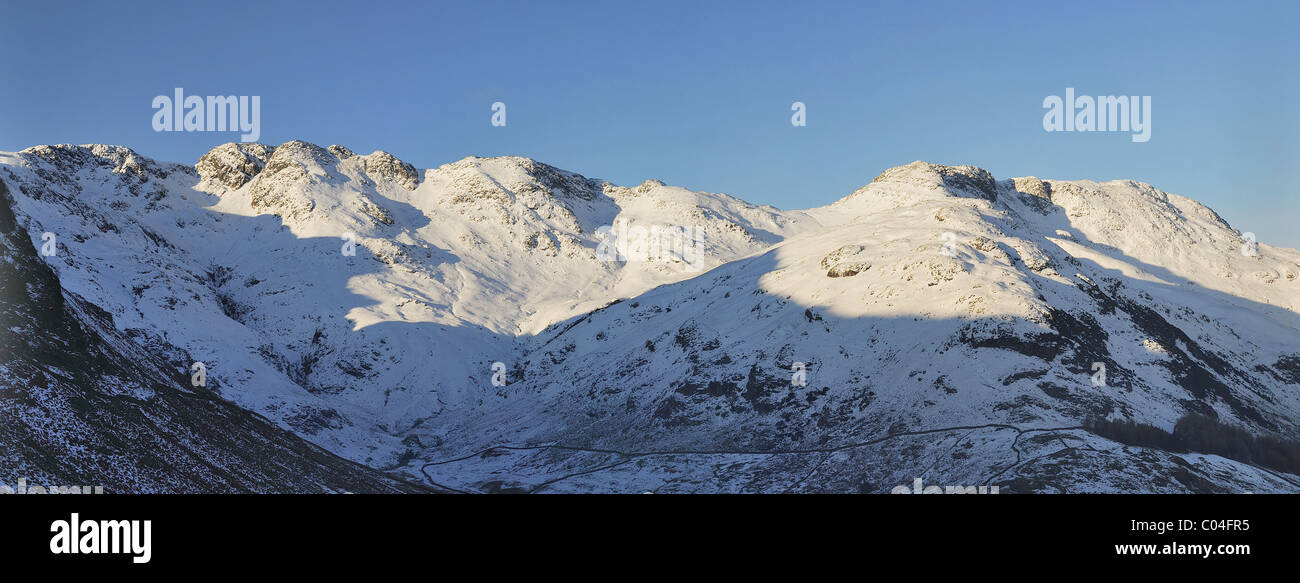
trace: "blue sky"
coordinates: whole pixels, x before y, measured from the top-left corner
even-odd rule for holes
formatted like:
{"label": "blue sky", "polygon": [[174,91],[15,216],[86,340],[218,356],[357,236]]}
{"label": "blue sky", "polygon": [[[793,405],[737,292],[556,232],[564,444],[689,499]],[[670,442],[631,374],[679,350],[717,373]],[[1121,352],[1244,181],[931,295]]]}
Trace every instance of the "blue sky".
{"label": "blue sky", "polygon": [[[869,181],[884,168],[917,160],[980,165],[999,178],[1032,174],[1044,178],[1136,179],[1200,200],[1264,242],[1300,248],[1300,39],[1300,3],[820,2],[390,2],[50,3],[4,0],[0,27],[7,49],[0,89],[0,151],[44,143],[106,143],[127,145],[150,157],[189,163],[216,144],[239,139],[235,133],[153,132],[151,100],[180,86],[190,95],[261,95],[261,141],[276,144],[292,139],[347,146],[361,153],[383,148],[420,167],[432,167],[471,155],[522,155],[625,185],[649,178],[792,209],[826,204]],[[1063,95],[1067,86],[1084,95],[1151,95],[1151,141],[1133,144],[1127,133],[1047,133],[1042,126],[1044,96]],[[507,105],[507,127],[491,127],[491,103]],[[791,103],[807,104],[807,127],[791,126]]]}

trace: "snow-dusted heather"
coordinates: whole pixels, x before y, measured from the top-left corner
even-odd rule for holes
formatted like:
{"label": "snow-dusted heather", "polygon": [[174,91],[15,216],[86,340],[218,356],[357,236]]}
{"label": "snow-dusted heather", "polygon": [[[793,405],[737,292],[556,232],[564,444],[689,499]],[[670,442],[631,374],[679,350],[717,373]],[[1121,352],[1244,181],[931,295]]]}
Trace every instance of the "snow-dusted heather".
{"label": "snow-dusted heather", "polygon": [[[106,311],[116,329],[182,377],[195,360],[207,364],[209,389],[344,457],[445,488],[469,491],[887,491],[918,478],[941,484],[997,484],[1014,491],[1295,491],[1300,480],[1226,459],[1121,446],[1078,428],[1086,416],[1133,419],[1168,429],[1185,412],[1209,412],[1258,432],[1295,438],[1300,407],[1300,252],[1264,245],[1244,254],[1241,233],[1197,202],[1132,181],[997,180],[981,168],[916,163],[889,169],[855,193],[824,207],[789,212],[651,181],[625,188],[519,157],[470,158],[422,171],[381,150],[367,155],[295,141],[280,145],[228,144],[214,148],[193,167],[151,161],[119,146],[42,146],[0,155],[0,178],[9,184],[17,217],[38,249],[45,231],[57,235],[58,254],[45,258],[64,290]],[[622,223],[700,229],[702,271],[675,260],[611,262],[600,257],[601,228]],[[506,365],[506,387],[492,383],[495,362]],[[1094,387],[1094,363],[1105,365],[1106,384]],[[806,370],[806,386],[791,382],[797,362]]]}

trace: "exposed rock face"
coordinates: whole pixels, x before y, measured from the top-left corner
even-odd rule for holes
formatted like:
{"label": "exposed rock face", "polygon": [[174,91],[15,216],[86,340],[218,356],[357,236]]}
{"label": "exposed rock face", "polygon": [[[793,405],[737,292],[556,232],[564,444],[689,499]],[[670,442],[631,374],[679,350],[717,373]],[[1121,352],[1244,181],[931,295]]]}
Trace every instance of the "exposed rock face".
{"label": "exposed rock face", "polygon": [[318,145],[300,140],[291,140],[275,148],[271,161],[294,162],[305,165],[311,164],[326,167],[331,166],[339,159],[332,152]]}
{"label": "exposed rock face", "polygon": [[1043,199],[1050,202],[1051,198],[1051,185],[1044,181],[1040,180],[1035,177],[1021,177],[1012,179],[1015,190]]}
{"label": "exposed rock face", "polygon": [[388,210],[368,198],[359,199],[360,211],[380,224],[393,226],[394,220],[391,214]]}
{"label": "exposed rock face", "polygon": [[309,176],[305,165],[286,156],[278,158],[274,157],[268,162],[264,171],[256,176],[250,183],[248,191],[251,205],[254,209],[270,211],[288,220],[303,220],[316,206],[315,200],[289,192],[283,186],[306,180]]}
{"label": "exposed rock face", "polygon": [[996,181],[988,171],[978,167],[969,165],[947,166],[919,161],[909,164],[888,169],[875,178],[872,183],[893,181],[923,187],[937,187],[945,189],[953,194],[975,196],[991,201],[996,199],[997,191]]}
{"label": "exposed rock face", "polygon": [[820,263],[821,268],[827,270],[826,277],[850,277],[870,269],[871,263],[867,261],[855,260],[855,256],[866,249],[861,245],[845,245],[823,257]]}
{"label": "exposed rock face", "polygon": [[380,150],[365,157],[365,172],[376,180],[390,180],[396,182],[409,190],[414,190],[418,185],[420,177],[412,165],[402,161],[388,152]]}
{"label": "exposed rock face", "polygon": [[68,180],[68,174],[87,167],[106,169],[115,174],[131,175],[134,179],[137,187],[132,193],[139,194],[137,186],[153,178],[165,178],[174,172],[189,170],[179,165],[159,163],[139,155],[131,149],[126,147],[97,144],[81,145],[62,144],[33,146],[18,153],[34,164],[48,179],[75,187],[74,183]]}
{"label": "exposed rock face", "polygon": [[204,180],[209,180],[233,189],[239,189],[250,181],[264,169],[274,152],[275,148],[259,143],[227,143],[213,149],[200,158],[194,168]]}
{"label": "exposed rock face", "polygon": [[1033,177],[1021,177],[1010,180],[1010,188],[1024,205],[1042,214],[1049,215],[1052,208],[1052,193],[1051,184]]}
{"label": "exposed rock face", "polygon": [[662,181],[655,179],[647,179],[635,189],[641,194],[645,194],[657,187],[661,187],[666,185]]}
{"label": "exposed rock face", "polygon": [[935,169],[940,175],[946,188],[953,190],[969,192],[990,200],[996,200],[996,183],[989,171],[973,166],[965,165],[961,166],[939,166]]}

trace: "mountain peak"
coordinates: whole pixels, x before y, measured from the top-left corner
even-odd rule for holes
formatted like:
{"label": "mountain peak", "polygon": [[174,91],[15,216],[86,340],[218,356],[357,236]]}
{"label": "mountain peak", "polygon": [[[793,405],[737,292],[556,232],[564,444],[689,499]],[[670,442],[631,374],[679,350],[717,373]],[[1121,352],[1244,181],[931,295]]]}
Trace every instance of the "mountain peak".
{"label": "mountain peak", "polygon": [[360,156],[345,146],[335,144],[326,148],[301,140],[291,140],[276,147],[258,143],[228,143],[217,146],[201,157],[195,167],[202,179],[220,184],[232,189],[238,189],[251,182],[269,166],[276,173],[289,167],[296,167],[304,171],[292,174],[300,178],[309,175],[308,168],[317,167],[328,172],[348,160],[359,159],[361,171],[374,180],[391,180],[412,191],[419,185],[420,176],[414,166],[383,150],[377,150],[370,155]]}
{"label": "mountain peak", "polygon": [[878,175],[869,185],[881,183],[900,183],[921,186],[939,187],[956,194],[964,194],[992,201],[996,199],[997,186],[993,176],[985,169],[971,165],[943,165],[918,160],[909,164],[890,168]]}
{"label": "mountain peak", "polygon": [[364,161],[364,171],[373,179],[382,179],[396,182],[408,190],[413,190],[419,185],[420,175],[414,166],[401,160],[392,154],[382,150],[377,150],[369,155],[363,157]]}
{"label": "mountain peak", "polygon": [[253,179],[265,166],[275,151],[274,147],[259,143],[237,143],[231,142],[217,146],[202,156],[194,166],[202,179],[218,183],[233,189],[238,189]]}
{"label": "mountain peak", "polygon": [[444,165],[432,171],[438,174],[451,176],[452,180],[465,186],[475,198],[540,194],[559,199],[574,197],[587,201],[592,201],[595,193],[600,191],[602,182],[527,157],[513,156],[482,157],[468,156],[458,161]]}
{"label": "mountain peak", "polygon": [[340,158],[328,149],[312,143],[295,139],[284,143],[275,148],[272,158],[287,161],[293,161],[301,163],[314,162],[321,166],[331,166]]}
{"label": "mountain peak", "polygon": [[62,172],[74,172],[87,166],[109,168],[114,173],[121,174],[128,173],[143,177],[147,175],[159,178],[167,177],[169,171],[164,166],[146,157],[140,155],[130,148],[118,145],[94,144],[76,145],[70,144],[32,146],[18,153],[31,162],[50,164]]}

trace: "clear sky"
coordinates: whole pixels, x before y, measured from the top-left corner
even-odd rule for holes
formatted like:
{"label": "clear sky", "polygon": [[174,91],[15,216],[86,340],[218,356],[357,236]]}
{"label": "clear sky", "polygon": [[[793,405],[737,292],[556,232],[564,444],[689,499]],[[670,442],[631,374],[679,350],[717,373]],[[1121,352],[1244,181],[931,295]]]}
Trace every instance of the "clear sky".
{"label": "clear sky", "polygon": [[[276,144],[292,139],[347,146],[358,152],[386,149],[418,167],[433,167],[471,155],[521,155],[625,185],[651,178],[791,209],[827,204],[871,180],[881,169],[915,160],[982,165],[998,178],[1031,175],[1047,178],[1135,179],[1200,200],[1264,242],[1300,248],[1300,3],[1294,2],[734,2],[382,2],[47,2],[0,0],[5,52],[0,87],[0,151],[47,143],[122,143],[151,158],[191,163],[214,145],[239,139],[235,133],[153,132],[151,100],[181,86],[188,95],[261,95],[261,141]],[[1127,133],[1049,133],[1043,130],[1043,99],[1071,87],[1080,95],[1151,95],[1151,141],[1134,144]],[[495,100],[507,104],[507,127],[489,124]],[[791,126],[792,102],[807,105],[807,127]]]}

